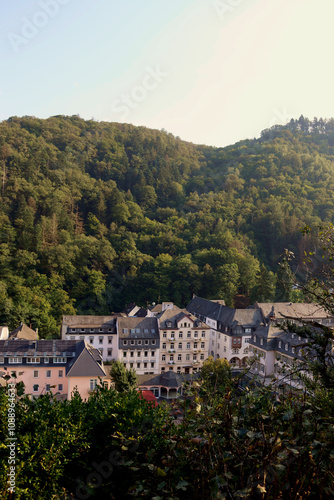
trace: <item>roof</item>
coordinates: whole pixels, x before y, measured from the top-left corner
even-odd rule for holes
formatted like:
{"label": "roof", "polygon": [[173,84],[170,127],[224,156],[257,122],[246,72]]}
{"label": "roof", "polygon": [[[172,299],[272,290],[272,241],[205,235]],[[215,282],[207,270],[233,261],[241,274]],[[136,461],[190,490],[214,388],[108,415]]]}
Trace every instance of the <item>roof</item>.
{"label": "roof", "polygon": [[75,328],[99,327],[106,326],[114,325],[116,319],[116,315],[106,316],[84,315],[73,315],[71,316],[63,316],[62,322],[62,326],[65,326]]}
{"label": "roof", "polygon": [[158,406],[157,398],[156,397],[151,390],[139,390],[139,397],[142,399],[144,399],[150,403],[153,403],[153,406],[156,407]]}
{"label": "roof", "polygon": [[191,313],[212,319],[218,321],[221,313],[222,308],[226,308],[228,310],[233,309],[216,302],[198,297],[194,296],[186,308]]}
{"label": "roof", "polygon": [[105,377],[106,375],[102,362],[102,357],[100,351],[84,341],[80,341],[78,344],[76,354],[74,358],[68,364],[66,368],[67,376],[76,377]]}
{"label": "roof", "polygon": [[[160,328],[178,328],[177,323],[186,317],[190,319],[194,327],[198,327],[199,320],[194,315],[190,313],[185,309],[181,309],[177,308],[177,310],[173,309],[167,309],[157,315],[158,321],[159,319]],[[205,329],[209,329],[209,327],[204,323],[199,326]],[[168,322],[171,322],[171,326],[168,326]]]}
{"label": "roof", "polygon": [[158,386],[162,386],[168,388],[177,388],[182,386],[186,382],[190,382],[197,379],[199,375],[198,373],[194,375],[178,374],[171,370],[154,376],[150,375],[138,375],[138,386],[151,386],[149,387]]}
{"label": "roof", "polygon": [[33,355],[41,356],[58,356],[62,357],[65,353],[75,353],[78,341],[72,340],[39,340],[9,339],[0,341],[0,356],[35,356]]}
{"label": "roof", "polygon": [[322,307],[317,304],[313,303],[305,303],[279,302],[274,303],[256,303],[255,308],[261,309],[264,318],[268,318],[272,311],[274,311],[276,319],[284,319],[288,318],[301,319],[307,320],[308,319],[321,319],[331,317],[331,315]]}
{"label": "roof", "polygon": [[22,322],[19,327],[14,330],[9,334],[9,338],[13,338],[31,340],[37,340],[38,338],[38,333],[34,330],[30,328]]}
{"label": "roof", "polygon": [[118,319],[118,326],[119,338],[150,338],[159,339],[159,329],[158,322],[156,317],[146,317],[142,318],[138,317],[125,317]]}

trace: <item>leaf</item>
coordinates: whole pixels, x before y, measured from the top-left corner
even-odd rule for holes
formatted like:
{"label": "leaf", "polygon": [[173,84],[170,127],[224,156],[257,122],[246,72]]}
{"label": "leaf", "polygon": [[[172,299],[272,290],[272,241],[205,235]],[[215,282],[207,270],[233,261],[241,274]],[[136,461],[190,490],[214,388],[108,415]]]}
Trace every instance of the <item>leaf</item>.
{"label": "leaf", "polygon": [[181,489],[185,491],[186,489],[186,485],[187,487],[189,483],[187,481],[181,480],[180,480],[176,487],[177,489]]}
{"label": "leaf", "polygon": [[162,469],[158,467],[157,470],[158,475],[164,477],[167,475],[165,471]]}

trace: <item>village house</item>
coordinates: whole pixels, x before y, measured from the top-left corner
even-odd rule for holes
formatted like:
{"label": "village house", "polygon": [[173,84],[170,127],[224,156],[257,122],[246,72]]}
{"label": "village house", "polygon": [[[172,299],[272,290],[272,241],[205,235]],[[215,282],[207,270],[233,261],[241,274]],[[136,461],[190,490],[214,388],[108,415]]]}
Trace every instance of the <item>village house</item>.
{"label": "village house", "polygon": [[85,341],[65,340],[37,340],[9,339],[0,341],[0,370],[2,377],[8,376],[10,382],[23,382],[25,387],[25,393],[37,397],[51,391],[61,399],[70,399],[73,391],[76,388],[83,399],[87,399],[89,395],[96,387],[99,381],[108,383],[100,352]]}

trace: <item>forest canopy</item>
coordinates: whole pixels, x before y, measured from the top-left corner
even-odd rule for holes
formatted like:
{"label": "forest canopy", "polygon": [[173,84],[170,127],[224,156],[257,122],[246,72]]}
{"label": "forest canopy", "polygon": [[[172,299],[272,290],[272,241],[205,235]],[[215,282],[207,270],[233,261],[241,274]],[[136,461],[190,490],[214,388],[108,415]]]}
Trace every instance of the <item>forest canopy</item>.
{"label": "forest canopy", "polygon": [[248,140],[223,148],[194,145],[166,132],[126,124],[86,121],[77,116],[55,116],[44,120],[33,117],[13,117],[0,123],[0,323],[14,328],[22,321],[38,329],[41,337],[57,335],[62,314],[109,314],[123,309],[126,303],[134,301],[140,305],[165,300],[184,306],[194,293],[203,297],[224,299],[232,307],[242,295],[247,301],[290,300],[295,292],[280,288],[277,265],[285,248],[294,251],[300,271],[305,253],[315,250],[316,239],[301,233],[305,225],[313,228],[334,220],[334,120],[300,118],[287,124],[263,131],[259,139]]}

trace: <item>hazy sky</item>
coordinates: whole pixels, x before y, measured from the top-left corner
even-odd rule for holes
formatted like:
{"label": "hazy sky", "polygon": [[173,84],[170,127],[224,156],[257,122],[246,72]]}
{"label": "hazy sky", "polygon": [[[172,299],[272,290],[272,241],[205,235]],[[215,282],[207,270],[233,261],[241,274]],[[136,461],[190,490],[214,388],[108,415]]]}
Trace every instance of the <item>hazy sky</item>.
{"label": "hazy sky", "polygon": [[42,118],[62,114],[68,115],[79,114],[82,118],[130,123],[165,130],[186,140],[209,145],[224,146],[246,138],[258,137],[262,130],[300,116],[329,118],[334,116],[333,84],[334,0],[197,0],[18,0],[12,1],[0,0],[1,9],[0,24],[1,35],[0,54],[0,120],[13,116],[31,115]]}

